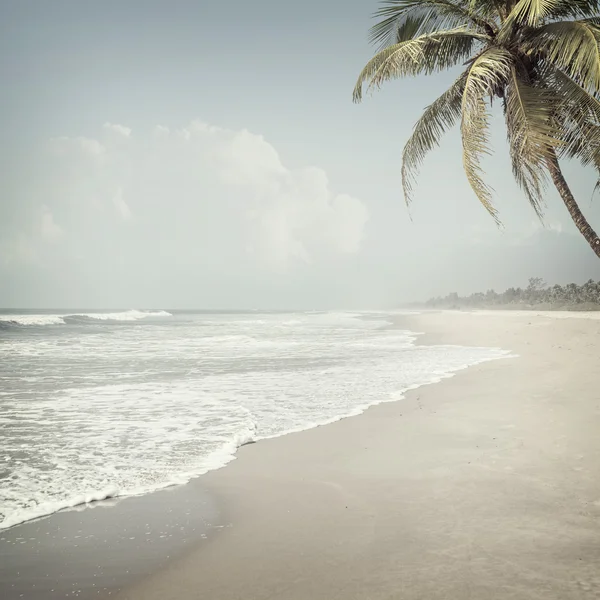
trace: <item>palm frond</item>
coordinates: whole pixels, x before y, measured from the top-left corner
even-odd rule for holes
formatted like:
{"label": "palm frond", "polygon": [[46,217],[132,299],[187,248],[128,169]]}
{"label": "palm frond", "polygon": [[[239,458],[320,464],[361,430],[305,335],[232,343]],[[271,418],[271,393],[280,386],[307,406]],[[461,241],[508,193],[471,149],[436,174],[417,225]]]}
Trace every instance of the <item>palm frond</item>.
{"label": "palm frond", "polygon": [[545,85],[552,88],[556,96],[559,100],[554,117],[557,127],[562,139],[562,144],[557,149],[560,158],[573,159],[580,161],[583,166],[592,166],[596,169],[599,178],[595,187],[594,192],[600,188],[600,102],[597,97],[551,63],[547,63],[542,67],[541,76]]}
{"label": "palm frond", "polygon": [[565,0],[518,0],[504,21],[499,33],[499,39],[504,40],[511,36],[513,29],[516,25],[525,25],[531,27],[538,27],[555,11],[563,4]]}
{"label": "palm frond", "polygon": [[470,56],[476,42],[489,40],[488,36],[473,31],[466,28],[459,28],[453,30],[424,34],[416,38],[404,41],[382,50],[369,61],[360,74],[354,90],[353,97],[355,102],[361,102],[364,83],[368,82],[368,89],[381,86],[383,82],[396,78],[428,74],[451,67],[464,60]]}
{"label": "palm frond", "polygon": [[464,0],[385,0],[382,7],[376,11],[374,17],[382,19],[372,27],[369,34],[370,42],[382,49],[390,45],[412,38],[416,33],[423,34],[446,29],[452,29],[469,26],[483,32],[492,33],[491,24],[471,10]]}
{"label": "palm frond", "polygon": [[489,147],[489,114],[485,99],[493,96],[496,90],[506,84],[510,76],[513,59],[508,51],[499,47],[490,47],[474,60],[467,72],[461,105],[461,132],[463,144],[463,165],[470,184],[477,197],[486,209],[498,223],[497,212],[492,203],[492,189],[483,181],[482,174],[481,159],[482,155],[491,154]]}
{"label": "palm frond", "polygon": [[576,19],[596,16],[600,10],[600,0],[562,0],[556,8],[549,13],[549,18],[556,19],[565,19],[567,18]]}
{"label": "palm frond", "polygon": [[506,0],[463,0],[471,12],[476,14],[488,22],[492,22],[495,24],[498,20],[501,22],[505,19],[508,14],[510,8],[507,4]]}
{"label": "palm frond", "polygon": [[575,159],[580,161],[583,166],[593,166],[597,173],[597,182],[594,190],[594,194],[600,187],[600,126],[592,123],[587,123],[581,126],[578,118],[573,119],[572,115],[562,114],[556,119],[562,130],[565,142],[559,158]]}
{"label": "palm frond", "polygon": [[426,109],[414,128],[413,133],[403,150],[402,159],[402,183],[406,204],[410,204],[414,184],[420,168],[426,155],[435,147],[439,145],[440,140],[444,133],[458,121],[461,115],[462,100],[466,78],[466,74],[462,74],[451,87]]}
{"label": "palm frond", "polygon": [[592,123],[586,123],[583,127],[579,125],[578,119],[569,118],[573,115],[562,115],[557,121],[561,126],[565,143],[559,158],[575,159],[580,161],[583,166],[594,165],[600,176],[600,126]]}
{"label": "palm frond", "polygon": [[559,150],[561,158],[577,159],[585,166],[593,164],[600,173],[600,101],[567,75],[551,65],[547,65],[545,80],[554,89],[556,94],[560,99],[555,118],[559,124],[563,142]]}
{"label": "palm frond", "polygon": [[544,78],[550,82],[556,93],[560,98],[560,103],[558,109],[559,114],[566,115],[574,121],[578,127],[582,128],[588,124],[600,126],[600,101],[592,94],[562,71],[552,65],[548,65],[547,71],[551,71],[551,75]]}
{"label": "palm frond", "polygon": [[553,90],[542,87],[535,87],[528,82],[526,71],[513,63],[508,84],[505,93],[505,115],[513,174],[540,219],[543,212],[543,193],[546,183],[546,163],[554,152],[554,148],[560,145],[560,132],[556,127],[553,116],[556,112],[558,100]]}
{"label": "palm frond", "polygon": [[600,92],[600,28],[590,21],[562,21],[545,25],[531,32],[524,43],[524,48],[530,53],[540,55],[573,78],[585,88],[594,92]]}

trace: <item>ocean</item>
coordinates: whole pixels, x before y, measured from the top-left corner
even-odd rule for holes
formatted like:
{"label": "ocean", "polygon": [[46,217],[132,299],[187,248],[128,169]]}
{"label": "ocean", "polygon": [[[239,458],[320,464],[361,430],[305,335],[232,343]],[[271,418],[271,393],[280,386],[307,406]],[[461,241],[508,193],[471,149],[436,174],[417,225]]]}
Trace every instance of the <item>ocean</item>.
{"label": "ocean", "polygon": [[418,334],[392,327],[393,313],[373,312],[221,313],[129,310],[125,311],[13,311],[0,314],[0,528],[5,528],[64,509],[104,498],[140,494],[183,482],[229,463],[240,445],[329,423],[361,412],[375,404],[401,399],[407,390],[445,378],[465,367],[508,355],[503,349],[415,345]]}

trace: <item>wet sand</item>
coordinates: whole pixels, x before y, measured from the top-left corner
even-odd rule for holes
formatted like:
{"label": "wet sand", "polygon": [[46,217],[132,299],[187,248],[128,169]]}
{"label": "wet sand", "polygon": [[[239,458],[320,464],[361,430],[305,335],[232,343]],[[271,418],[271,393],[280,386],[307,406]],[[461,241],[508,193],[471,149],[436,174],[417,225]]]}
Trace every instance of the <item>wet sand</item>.
{"label": "wet sand", "polygon": [[161,568],[167,563],[206,540],[219,529],[219,511],[212,499],[197,480],[185,486],[174,487],[143,496],[97,502],[74,510],[63,511],[50,516],[0,531],[0,600],[52,600],[68,598],[90,599],[113,597],[119,589]]}

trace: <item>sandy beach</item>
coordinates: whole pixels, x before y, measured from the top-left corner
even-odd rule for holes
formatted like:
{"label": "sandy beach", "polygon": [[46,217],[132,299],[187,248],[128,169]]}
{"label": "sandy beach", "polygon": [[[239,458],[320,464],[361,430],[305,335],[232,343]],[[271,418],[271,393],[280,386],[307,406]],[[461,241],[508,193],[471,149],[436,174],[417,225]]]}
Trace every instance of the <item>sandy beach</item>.
{"label": "sandy beach", "polygon": [[374,407],[362,415],[327,426],[245,447],[230,466],[202,477],[203,485],[222,503],[225,527],[218,535],[119,595],[123,599],[209,598],[221,600],[248,599],[477,599],[580,599],[600,597],[600,352],[598,319],[566,315],[433,313],[399,318],[397,325],[425,333],[419,343],[500,346],[520,355],[470,368],[443,382],[415,390],[402,401]]}
{"label": "sandy beach", "polygon": [[0,585],[7,598],[117,597],[122,600],[187,599],[235,600],[428,599],[591,599],[600,597],[600,321],[593,314],[477,313],[444,312],[396,317],[395,326],[423,333],[418,343],[498,347],[512,351],[514,356],[465,369],[447,380],[410,391],[405,399],[372,407],[362,415],[317,428],[241,447],[235,461],[184,486],[119,502],[111,507],[61,513],[3,532]]}

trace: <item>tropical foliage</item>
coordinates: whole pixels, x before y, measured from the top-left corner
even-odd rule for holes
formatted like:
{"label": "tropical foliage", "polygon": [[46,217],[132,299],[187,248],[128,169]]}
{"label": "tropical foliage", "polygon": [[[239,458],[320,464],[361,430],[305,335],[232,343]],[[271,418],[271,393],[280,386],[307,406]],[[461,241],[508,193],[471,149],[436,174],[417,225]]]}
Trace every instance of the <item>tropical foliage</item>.
{"label": "tropical foliage", "polygon": [[523,288],[510,288],[501,293],[490,290],[484,293],[475,293],[461,298],[457,293],[451,293],[444,297],[439,297],[428,300],[425,305],[430,308],[501,308],[514,307],[519,308],[538,307],[572,309],[600,310],[600,281],[589,280],[582,285],[571,283],[563,286],[559,285],[549,286],[540,278],[531,278],[527,287]]}
{"label": "tropical foliage", "polygon": [[542,218],[545,205],[545,190],[550,179],[558,190],[575,224],[600,258],[600,240],[581,212],[561,172],[559,159],[575,159],[600,171],[600,0],[385,0],[375,16],[380,20],[371,28],[371,39],[380,49],[360,73],[354,92],[354,101],[362,100],[364,88],[379,88],[385,81],[406,76],[428,75],[460,65],[465,67],[447,91],[426,108],[404,149],[401,170],[403,190],[407,203],[411,202],[418,173],[426,155],[438,145],[443,134],[455,124],[460,124],[463,150],[463,166],[473,191],[495,220],[499,221],[492,190],[484,181],[481,158],[490,153],[489,131],[492,103],[498,98],[504,114],[513,175],[536,213]]}

